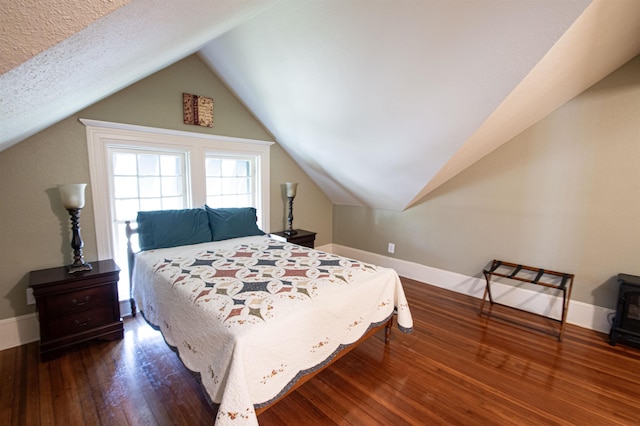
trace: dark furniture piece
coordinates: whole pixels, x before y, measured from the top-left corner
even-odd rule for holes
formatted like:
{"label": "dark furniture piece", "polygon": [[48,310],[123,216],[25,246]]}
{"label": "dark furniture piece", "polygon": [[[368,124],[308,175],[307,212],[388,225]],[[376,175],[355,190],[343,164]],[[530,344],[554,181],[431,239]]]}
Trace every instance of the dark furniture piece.
{"label": "dark furniture piece", "polygon": [[632,346],[640,347],[640,276],[624,274],[618,274],[619,289],[619,293],[617,302],[616,313],[610,333],[610,343],[613,347],[619,338]]}
{"label": "dark furniture piece", "polygon": [[562,314],[560,322],[560,329],[557,338],[559,342],[563,339],[564,331],[573,281],[575,275],[566,273],[512,263],[494,259],[489,270],[483,270],[486,282],[486,285],[480,309],[482,315],[487,295],[492,306],[495,302],[493,298],[490,285],[492,277],[500,277],[554,289],[561,291],[563,297]]}
{"label": "dark furniture piece", "polygon": [[316,233],[300,229],[297,229],[295,235],[287,235],[284,231],[272,233],[269,235],[274,239],[286,242],[292,243],[311,248],[313,249],[315,240]]}
{"label": "dark furniture piece", "polygon": [[117,286],[120,269],[113,260],[92,262],[93,270],[73,273],[69,273],[66,267],[58,267],[30,272],[29,283],[35,297],[40,327],[40,360],[45,361],[60,354],[73,345],[93,339],[115,340],[123,337],[123,324],[120,315]]}

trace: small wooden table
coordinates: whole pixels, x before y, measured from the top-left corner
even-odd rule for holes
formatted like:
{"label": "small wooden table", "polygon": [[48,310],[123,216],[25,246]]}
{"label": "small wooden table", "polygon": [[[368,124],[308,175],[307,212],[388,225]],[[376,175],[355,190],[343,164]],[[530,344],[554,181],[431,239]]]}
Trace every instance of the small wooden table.
{"label": "small wooden table", "polygon": [[120,269],[113,260],[91,262],[93,270],[70,274],[65,266],[29,272],[29,283],[35,297],[40,327],[40,361],[45,361],[60,354],[73,345],[93,339],[104,339],[111,340],[123,338],[123,324],[120,315],[117,286]]}
{"label": "small wooden table", "polygon": [[269,235],[274,239],[278,240],[292,243],[311,248],[314,248],[314,245],[316,233],[300,229],[297,229],[293,231],[297,232],[292,235],[288,235],[283,231],[272,233]]}

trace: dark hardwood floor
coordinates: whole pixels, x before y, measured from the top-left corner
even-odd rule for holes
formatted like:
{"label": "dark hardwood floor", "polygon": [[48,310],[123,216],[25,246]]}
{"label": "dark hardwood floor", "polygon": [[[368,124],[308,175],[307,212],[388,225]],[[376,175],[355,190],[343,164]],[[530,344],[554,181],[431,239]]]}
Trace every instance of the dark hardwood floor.
{"label": "dark hardwood floor", "polygon": [[[258,417],[261,425],[359,425],[445,424],[466,425],[517,424],[640,425],[640,349],[619,345],[611,348],[605,335],[568,325],[563,343],[548,335],[557,329],[557,323],[497,306],[490,317],[478,316],[479,300],[409,280],[402,279],[414,319],[414,333],[407,335],[394,329],[391,343],[385,346],[382,333],[374,336]],[[114,342],[91,342],[46,363],[39,363],[37,342],[0,352],[0,425],[118,425],[213,424],[216,411],[208,405],[199,384],[167,346],[160,334],[152,329],[139,317],[125,319],[125,339]]]}

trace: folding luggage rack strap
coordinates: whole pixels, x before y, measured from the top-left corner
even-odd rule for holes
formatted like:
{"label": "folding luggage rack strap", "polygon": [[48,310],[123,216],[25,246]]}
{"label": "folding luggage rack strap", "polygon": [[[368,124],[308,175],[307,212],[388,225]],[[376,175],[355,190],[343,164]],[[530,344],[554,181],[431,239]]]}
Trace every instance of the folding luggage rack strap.
{"label": "folding luggage rack strap", "polygon": [[[483,312],[487,296],[491,305],[496,304],[508,306],[494,301],[491,289],[491,279],[495,276],[537,285],[554,289],[561,291],[563,297],[562,314],[560,322],[560,330],[558,336],[558,342],[563,339],[569,302],[573,283],[574,275],[566,273],[540,268],[507,262],[500,260],[494,259],[489,269],[482,270],[486,281],[486,285],[480,308],[480,314],[484,313]],[[550,277],[552,282],[543,280],[543,277]],[[500,268],[500,272],[496,271]]]}

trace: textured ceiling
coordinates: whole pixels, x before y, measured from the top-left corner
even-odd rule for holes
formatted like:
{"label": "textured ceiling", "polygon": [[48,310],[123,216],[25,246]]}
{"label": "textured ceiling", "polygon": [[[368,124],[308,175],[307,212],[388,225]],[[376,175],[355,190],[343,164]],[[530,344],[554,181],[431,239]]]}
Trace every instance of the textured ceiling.
{"label": "textured ceiling", "polygon": [[[133,83],[195,52],[208,41],[236,26],[275,3],[275,0],[134,0],[97,20],[78,32],[0,76],[0,151]],[[44,40],[50,40],[48,26],[39,29]],[[46,2],[39,2],[31,7],[42,8]]]}
{"label": "textured ceiling", "polygon": [[[212,67],[334,203],[400,210],[421,201],[427,193],[626,62],[640,52],[640,0],[517,0],[423,0],[369,1],[285,0],[268,2],[255,0],[173,1],[134,0],[76,34],[0,76],[0,149],[7,147],[139,79],[195,51]],[[36,98],[41,106],[27,104]]]}
{"label": "textured ceiling", "polygon": [[15,67],[86,27],[96,20],[129,2],[131,0],[98,0],[88,1],[66,0],[51,0],[44,2],[40,0],[23,0],[19,1],[3,1],[0,17],[0,59],[0,75]]}

